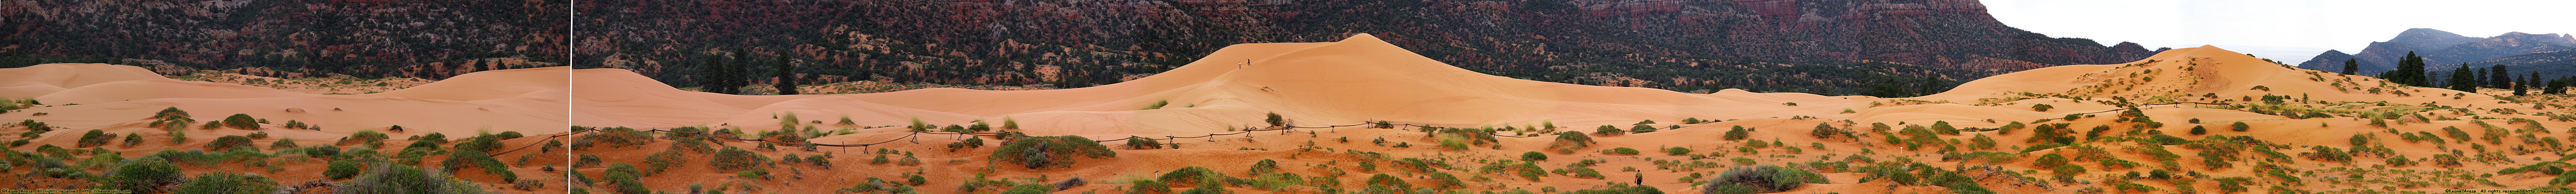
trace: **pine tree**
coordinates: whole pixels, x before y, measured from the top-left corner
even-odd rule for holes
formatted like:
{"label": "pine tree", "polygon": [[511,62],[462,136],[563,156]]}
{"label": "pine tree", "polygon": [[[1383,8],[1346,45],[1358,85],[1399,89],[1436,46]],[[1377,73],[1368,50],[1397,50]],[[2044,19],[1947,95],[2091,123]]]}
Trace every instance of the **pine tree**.
{"label": "pine tree", "polygon": [[2426,65],[2421,57],[2410,51],[2405,57],[2401,58],[2396,68],[2382,73],[2380,77],[2394,83],[2408,86],[2425,87],[2435,87],[2429,79],[2428,72],[2425,71]]}
{"label": "pine tree", "polygon": [[704,92],[730,94],[729,92],[723,90],[725,83],[724,69],[728,69],[721,61],[719,57],[709,56],[701,59],[700,67],[697,73],[696,79]]}
{"label": "pine tree", "polygon": [[799,84],[794,69],[790,63],[790,57],[785,51],[777,56],[778,60],[774,61],[776,71],[776,82],[774,86],[779,95],[795,95],[800,94],[796,87]]}
{"label": "pine tree", "polygon": [[2465,92],[2475,92],[2477,82],[2475,76],[2476,69],[2467,66],[2464,62],[2460,67],[2454,69],[2451,74],[2450,78],[2446,80],[2448,83],[2448,88]]}
{"label": "pine tree", "polygon": [[2529,80],[2528,78],[2521,78],[2519,82],[2515,82],[2518,84],[2510,84],[2512,89],[2514,90],[2514,95],[2520,96],[2523,95],[2527,95],[2527,87]]}
{"label": "pine tree", "polygon": [[2511,76],[2509,69],[2504,65],[2498,64],[2492,66],[2489,68],[2493,77],[2490,78],[2490,86],[2492,87],[2501,89],[2508,88],[2514,79],[2515,76]]}
{"label": "pine tree", "polygon": [[2343,70],[2342,74],[2347,75],[2353,75],[2357,74],[2358,69],[2357,64],[2357,59],[2348,59],[2344,63]]}

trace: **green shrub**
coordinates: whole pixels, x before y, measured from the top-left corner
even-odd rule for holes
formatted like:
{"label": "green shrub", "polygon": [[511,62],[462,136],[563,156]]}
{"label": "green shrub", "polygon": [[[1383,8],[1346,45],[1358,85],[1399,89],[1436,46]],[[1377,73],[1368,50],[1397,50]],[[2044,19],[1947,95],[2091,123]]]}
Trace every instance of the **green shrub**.
{"label": "green shrub", "polygon": [[483,168],[484,172],[501,178],[500,182],[511,182],[516,180],[515,174],[508,170],[508,166],[486,154],[474,151],[457,151],[449,153],[449,157],[441,162],[442,171],[447,172],[458,172],[458,170],[470,167]]}
{"label": "green shrub", "polygon": [[1204,167],[1191,166],[1178,169],[1164,174],[1154,180],[1177,186],[1194,186],[1199,185],[1222,184],[1223,181],[1232,178],[1220,172]]}
{"label": "green shrub", "polygon": [[[1847,132],[1841,129],[1833,127],[1827,123],[1818,123],[1818,125],[1811,130],[1811,136],[1820,139],[1829,139],[1836,135],[1845,135]],[[1731,132],[1727,135],[1732,135]]]}
{"label": "green shrub", "polygon": [[290,149],[300,147],[292,138],[281,138],[280,140],[272,142],[272,145],[268,147],[273,150],[277,150]]}
{"label": "green shrub", "polygon": [[87,131],[78,141],[76,147],[89,147],[102,146],[116,138],[116,134],[107,133],[102,130],[92,129],[94,130]]}
{"label": "green shrub", "polygon": [[2065,165],[2068,161],[2067,157],[2054,153],[2048,153],[2039,157],[2032,162],[2033,167],[2047,168]]}
{"label": "green shrub", "polygon": [[1781,192],[1795,189],[1805,184],[1830,184],[1830,181],[1821,175],[1805,170],[1768,165],[1759,166],[1741,166],[1732,168],[1715,176],[1704,184],[1700,185],[1705,191],[1716,192],[1722,191],[1731,192],[1742,191],[1748,188],[1754,191],[1748,193],[1762,193]]}
{"label": "green shrub", "polygon": [[617,193],[630,194],[644,194],[651,193],[640,180],[642,176],[641,171],[631,164],[621,163],[611,163],[609,168],[603,172],[605,180],[608,184],[609,190]]}
{"label": "green shrub", "polygon": [[1725,132],[1722,137],[1725,140],[1741,140],[1749,138],[1749,130],[1742,126],[1733,126],[1730,130]]}
{"label": "green shrub", "polygon": [[246,114],[235,114],[229,116],[220,123],[227,127],[246,130],[255,130],[260,129],[258,120]]}
{"label": "green shrub", "polygon": [[710,156],[710,163],[716,170],[723,171],[730,171],[753,168],[767,161],[767,158],[746,150],[739,149],[735,147],[727,146]]}
{"label": "green shrub", "polygon": [[2061,182],[2071,182],[2075,180],[2074,177],[2086,173],[2086,169],[2081,166],[2069,164],[2067,165],[2062,165],[2052,170],[2052,174]]}
{"label": "green shrub", "polygon": [[227,172],[208,172],[191,179],[187,182],[180,185],[171,193],[236,194],[267,194],[277,190],[277,183],[269,178],[248,174],[239,174]]}
{"label": "green shrub", "polygon": [[1073,157],[1102,158],[1115,158],[1115,152],[1093,140],[1078,136],[1044,136],[1042,137],[1030,137],[1008,143],[997,149],[989,156],[993,160],[1016,164],[1029,169],[1038,169],[1071,167],[1077,160]]}
{"label": "green shrub", "polygon": [[1667,155],[1674,156],[1678,156],[1689,155],[1692,150],[1688,148],[1684,147],[1669,147],[1664,149]]}
{"label": "green shrub", "polygon": [[141,144],[145,140],[143,140],[142,136],[135,133],[129,133],[124,136],[125,142],[121,145],[126,146],[133,146]]}
{"label": "green shrub", "polygon": [[336,180],[352,178],[360,172],[360,165],[358,161],[354,160],[336,160],[328,163],[327,170],[323,173],[325,177],[331,180]]}
{"label": "green shrub", "polygon": [[2205,126],[2200,126],[2196,125],[2191,129],[2189,130],[2189,134],[2194,135],[2203,135],[2207,134],[2207,129],[2206,131]]}
{"label": "green shrub", "polygon": [[202,147],[206,150],[226,150],[233,147],[253,146],[250,138],[242,136],[224,136],[216,139]]}
{"label": "green shrub", "polygon": [[1623,147],[1614,148],[1609,150],[1605,150],[1605,154],[1618,155],[1636,155],[1640,153],[1640,151],[1635,149]]}
{"label": "green shrub", "polygon": [[1527,161],[1544,161],[1548,159],[1548,156],[1542,153],[1534,151],[1526,152],[1521,155],[1521,159]]}
{"label": "green shrub", "polygon": [[1172,193],[1170,188],[1171,186],[1156,180],[1135,180],[1130,185],[1128,191],[1129,194],[1167,194]]}
{"label": "green shrub", "polygon": [[1264,160],[1258,161],[1251,166],[1248,171],[1248,175],[1258,176],[1276,173],[1280,170],[1280,168],[1277,161],[1270,159],[1262,159]]}
{"label": "green shrub", "polygon": [[118,165],[115,170],[109,172],[109,188],[122,189],[139,193],[159,193],[163,185],[179,183],[184,175],[177,166],[159,157],[141,157]]}
{"label": "green shrub", "polygon": [[1286,120],[1280,115],[1274,112],[1266,113],[1265,122],[1271,126],[1287,126]]}
{"label": "green shrub", "polygon": [[2231,131],[2244,132],[2250,130],[2250,125],[2240,121],[2238,122],[2234,122],[2231,126]]}
{"label": "green shrub", "polygon": [[2053,107],[2052,105],[2044,104],[2034,104],[2032,107],[2033,110],[2038,111],[2044,112],[2054,108]]}
{"label": "green shrub", "polygon": [[1556,133],[1556,139],[1549,144],[1548,149],[1555,150],[1559,153],[1571,153],[1575,150],[1585,148],[1594,143],[1591,137],[1580,132],[1570,131]]}
{"label": "green shrub", "polygon": [[1625,134],[1628,131],[1621,130],[1614,126],[1608,125],[1603,125],[1596,128],[1595,135],[1599,135],[1603,137],[1616,136]]}
{"label": "green shrub", "polygon": [[1134,150],[1162,149],[1164,145],[1155,140],[1141,137],[1132,136],[1127,138],[1123,146],[1129,149]]}

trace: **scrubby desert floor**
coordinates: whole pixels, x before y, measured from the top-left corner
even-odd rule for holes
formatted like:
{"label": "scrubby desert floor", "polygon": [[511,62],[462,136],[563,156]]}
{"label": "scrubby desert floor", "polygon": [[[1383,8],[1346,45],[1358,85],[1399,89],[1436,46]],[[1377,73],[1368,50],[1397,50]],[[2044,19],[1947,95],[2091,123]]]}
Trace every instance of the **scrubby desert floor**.
{"label": "scrubby desert floor", "polygon": [[406,79],[271,79],[232,74],[201,74],[180,79],[166,78],[134,66],[99,64],[45,64],[29,67],[0,69],[1,112],[0,141],[7,141],[0,169],[13,175],[0,177],[11,189],[118,189],[144,193],[271,193],[364,193],[380,191],[475,190],[504,193],[564,193],[566,179],[560,174],[565,160],[564,100],[567,84],[564,67],[484,71],[435,82]]}
{"label": "scrubby desert floor", "polygon": [[[1480,74],[1433,61],[1363,34],[1339,42],[1242,44],[1224,48],[1197,62],[1155,76],[1104,86],[1050,90],[996,91],[938,88],[865,94],[742,96],[682,91],[616,68],[574,70],[572,125],[602,129],[574,142],[575,170],[591,181],[578,190],[755,193],[997,193],[1016,190],[1074,193],[1166,193],[1219,191],[1241,193],[1379,193],[1403,190],[1517,193],[1760,192],[1820,193],[2438,193],[2446,189],[2563,188],[2568,146],[2559,136],[2576,135],[2568,96],[2477,93],[2389,84],[2379,79],[2292,68],[2215,47],[2174,49],[2131,63],[2048,67],[1975,80],[1941,94],[1904,98],[1723,91],[1701,95],[1652,89],[1547,83]],[[1100,141],[1093,147],[1061,136]]]}

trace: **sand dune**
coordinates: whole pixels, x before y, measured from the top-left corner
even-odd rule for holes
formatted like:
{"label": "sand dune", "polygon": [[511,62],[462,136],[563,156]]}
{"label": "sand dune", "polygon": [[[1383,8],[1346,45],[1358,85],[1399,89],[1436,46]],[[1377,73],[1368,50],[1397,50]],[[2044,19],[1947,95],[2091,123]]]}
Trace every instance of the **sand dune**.
{"label": "sand dune", "polygon": [[[990,91],[940,88],[869,94],[774,96],[740,96],[680,91],[626,71],[594,69],[576,70],[575,125],[598,126],[665,127],[728,123],[754,130],[775,129],[771,115],[793,111],[810,120],[824,120],[843,112],[860,119],[859,126],[904,125],[913,116],[935,124],[959,124],[976,118],[994,122],[1006,116],[1032,128],[1032,134],[1137,134],[1221,132],[1226,129],[1260,125],[1260,115],[1275,112],[1301,123],[1352,124],[1371,120],[1452,125],[1528,124],[1546,121],[1569,125],[1627,124],[1637,118],[1676,120],[1684,118],[1756,118],[1808,114],[1827,114],[1865,102],[1804,94],[1767,94],[1736,91],[1713,94],[1692,94],[1645,88],[1591,86],[1522,80],[1473,72],[1426,58],[1362,33],[1340,42],[1246,44],[1224,48],[1197,62],[1138,80],[1094,87],[1031,91]],[[820,106],[796,101],[812,99],[857,106]],[[1159,101],[1170,102],[1163,110],[1137,110]],[[1786,106],[1783,102],[1797,102],[1805,106]]]}

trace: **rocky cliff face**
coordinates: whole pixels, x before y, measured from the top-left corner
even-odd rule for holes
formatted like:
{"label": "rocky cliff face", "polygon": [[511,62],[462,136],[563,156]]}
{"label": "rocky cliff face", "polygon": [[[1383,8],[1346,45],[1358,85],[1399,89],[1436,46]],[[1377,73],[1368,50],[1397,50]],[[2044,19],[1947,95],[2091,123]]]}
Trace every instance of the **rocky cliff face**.
{"label": "rocky cliff face", "polygon": [[[1670,89],[1785,87],[1772,90],[1832,93],[1835,87],[1864,88],[1872,79],[1830,78],[1834,76],[1963,79],[2052,65],[2122,63],[2153,54],[2133,44],[2111,47],[2086,39],[2050,37],[2009,27],[1993,19],[1978,1],[1969,0],[1555,0],[1419,1],[1149,0],[1043,1],[818,0],[814,1],[648,1],[576,5],[584,16],[577,39],[579,61],[602,61],[580,66],[630,68],[675,85],[695,85],[687,73],[704,59],[745,48],[756,57],[787,53],[806,66],[800,73],[900,81],[965,84],[1051,84],[1075,86],[1118,82],[1123,75],[1149,74],[1190,61],[1220,46],[1240,43],[1329,41],[1355,33],[1370,33],[1434,59],[1486,73],[1533,80],[1580,83],[1605,75],[1655,81],[1641,85]],[[1851,72],[1797,72],[1801,65],[1857,69]]]}

